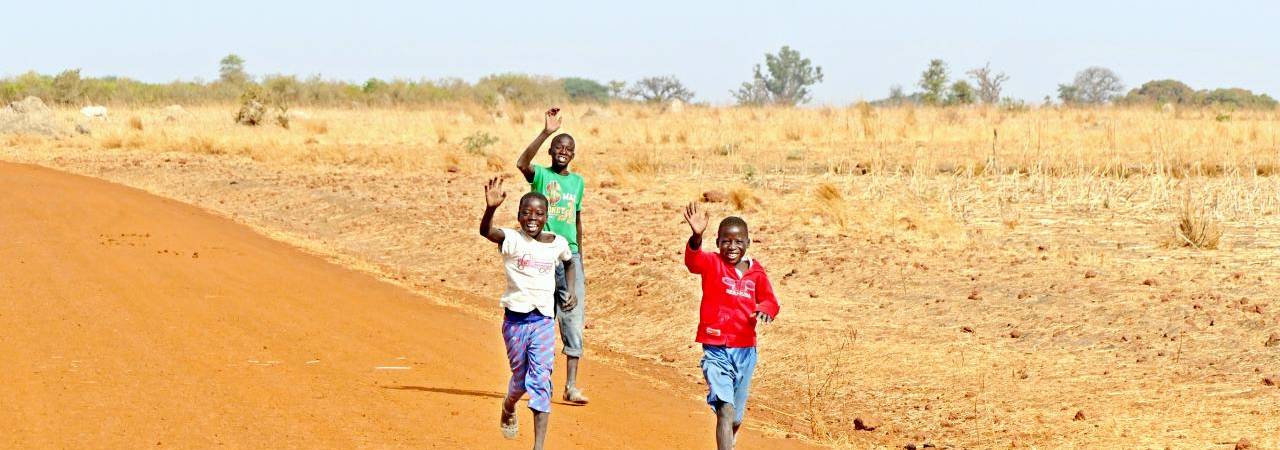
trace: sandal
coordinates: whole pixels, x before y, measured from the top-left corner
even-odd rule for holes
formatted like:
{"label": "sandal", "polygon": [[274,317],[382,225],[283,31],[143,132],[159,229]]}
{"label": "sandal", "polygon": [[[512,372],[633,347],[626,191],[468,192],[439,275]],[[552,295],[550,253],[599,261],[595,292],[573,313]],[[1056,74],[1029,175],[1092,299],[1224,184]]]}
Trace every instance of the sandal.
{"label": "sandal", "polygon": [[505,404],[502,408],[502,412],[500,422],[500,429],[505,439],[516,439],[519,428],[519,424],[518,417],[514,411],[509,413],[505,410]]}

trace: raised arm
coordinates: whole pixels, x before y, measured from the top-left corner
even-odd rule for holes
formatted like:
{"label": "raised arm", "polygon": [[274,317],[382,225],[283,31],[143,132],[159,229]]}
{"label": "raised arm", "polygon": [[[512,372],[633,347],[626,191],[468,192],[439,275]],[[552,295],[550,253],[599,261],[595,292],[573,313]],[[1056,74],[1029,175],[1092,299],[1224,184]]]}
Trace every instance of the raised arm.
{"label": "raised arm", "polygon": [[708,212],[699,208],[697,202],[692,202],[687,206],[683,215],[684,219],[691,229],[692,233],[688,241],[688,247],[693,250],[700,250],[702,242],[702,236],[707,226],[709,219]]}
{"label": "raised arm", "polygon": [[525,177],[526,181],[533,182],[534,174],[532,163],[534,157],[546,139],[559,129],[561,123],[561,119],[558,115],[559,109],[554,107],[545,112],[545,120],[544,129],[537,135],[520,156],[517,161],[517,167]]}
{"label": "raised arm", "polygon": [[499,177],[495,177],[488,182],[485,186],[486,200],[486,209],[481,219],[479,230],[480,235],[497,244],[501,245],[505,236],[503,231],[492,227],[492,221],[494,213],[500,204],[504,201],[506,194],[502,189],[503,180]]}

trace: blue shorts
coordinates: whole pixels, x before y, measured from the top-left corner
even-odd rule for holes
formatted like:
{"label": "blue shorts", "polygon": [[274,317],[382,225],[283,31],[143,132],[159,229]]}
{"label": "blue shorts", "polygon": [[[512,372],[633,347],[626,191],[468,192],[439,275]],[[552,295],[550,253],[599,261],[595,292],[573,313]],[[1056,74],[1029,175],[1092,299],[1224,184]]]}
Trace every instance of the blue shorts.
{"label": "blue shorts", "polygon": [[735,422],[741,423],[744,416],[752,378],[757,361],[757,351],[755,347],[734,348],[703,344],[704,356],[701,362],[703,373],[709,387],[707,402],[714,410],[721,403],[727,403],[734,406],[736,415]]}
{"label": "blue shorts", "polygon": [[556,264],[555,312],[563,344],[562,351],[567,356],[579,358],[583,356],[583,341],[586,303],[584,270],[580,253],[572,253],[572,263],[576,276],[576,282],[573,288],[577,299],[576,307],[570,311],[563,311],[560,306],[563,300],[567,297],[569,290],[564,264]]}

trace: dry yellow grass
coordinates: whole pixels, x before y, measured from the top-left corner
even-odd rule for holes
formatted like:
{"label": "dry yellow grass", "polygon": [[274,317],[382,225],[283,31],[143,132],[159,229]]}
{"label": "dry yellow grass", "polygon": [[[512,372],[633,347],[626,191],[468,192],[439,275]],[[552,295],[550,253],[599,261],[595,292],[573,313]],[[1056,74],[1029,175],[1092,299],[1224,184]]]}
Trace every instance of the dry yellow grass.
{"label": "dry yellow grass", "polygon": [[[565,129],[579,140],[576,169],[588,178],[585,255],[588,268],[592,343],[666,365],[687,390],[697,391],[697,349],[691,345],[697,300],[696,285],[680,265],[678,249],[687,236],[678,219],[679,206],[714,188],[729,193],[727,203],[712,205],[716,215],[741,214],[753,225],[753,254],[766,264],[785,305],[778,322],[762,330],[761,359],[749,422],[809,436],[838,447],[900,447],[909,442],[972,448],[1022,446],[1044,448],[1206,448],[1247,437],[1263,448],[1280,446],[1280,391],[1259,382],[1264,374],[1280,375],[1280,352],[1262,346],[1270,333],[1279,332],[1280,254],[1280,115],[1275,111],[1234,112],[1223,122],[1218,111],[1138,109],[878,109],[865,106],[792,110],[687,108],[680,114],[630,105],[564,107]],[[540,127],[540,110],[453,105],[421,110],[315,110],[295,128],[234,126],[232,106],[191,108],[191,117],[167,124],[158,108],[125,111],[149,125],[141,128],[111,119],[89,135],[57,140],[13,136],[0,141],[0,156],[106,177],[204,206],[408,286],[447,286],[496,295],[503,281],[482,240],[472,235],[481,200],[479,182],[497,171],[513,175],[513,159]],[[469,152],[463,140],[481,131],[499,139],[491,147]],[[851,419],[868,414],[886,422],[875,432],[854,431]],[[460,305],[488,314],[493,305]]]}

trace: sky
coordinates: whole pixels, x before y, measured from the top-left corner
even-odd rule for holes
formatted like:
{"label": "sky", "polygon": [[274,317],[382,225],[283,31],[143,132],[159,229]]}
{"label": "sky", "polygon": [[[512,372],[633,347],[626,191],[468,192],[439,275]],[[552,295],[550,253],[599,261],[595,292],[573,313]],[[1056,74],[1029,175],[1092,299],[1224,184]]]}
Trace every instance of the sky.
{"label": "sky", "polygon": [[1254,1],[877,1],[673,1],[619,2],[544,0],[513,2],[373,1],[100,1],[14,0],[1,7],[8,19],[0,29],[0,77],[35,71],[48,74],[79,67],[85,76],[123,76],[150,82],[217,78],[218,61],[230,52],[242,56],[251,75],[290,74],[360,82],[371,77],[412,79],[456,77],[474,81],[487,74],[512,72],[630,82],[646,76],[674,75],[696,93],[695,101],[732,104],[731,90],[752,77],[752,67],[787,44],[822,68],[825,80],[813,88],[813,105],[841,105],[884,97],[895,83],[911,93],[930,59],[946,60],[953,80],[984,64],[1009,75],[1004,94],[1037,103],[1086,66],[1104,66],[1119,74],[1127,89],[1153,79],[1177,78],[1195,88],[1242,87],[1280,98],[1280,2]]}

